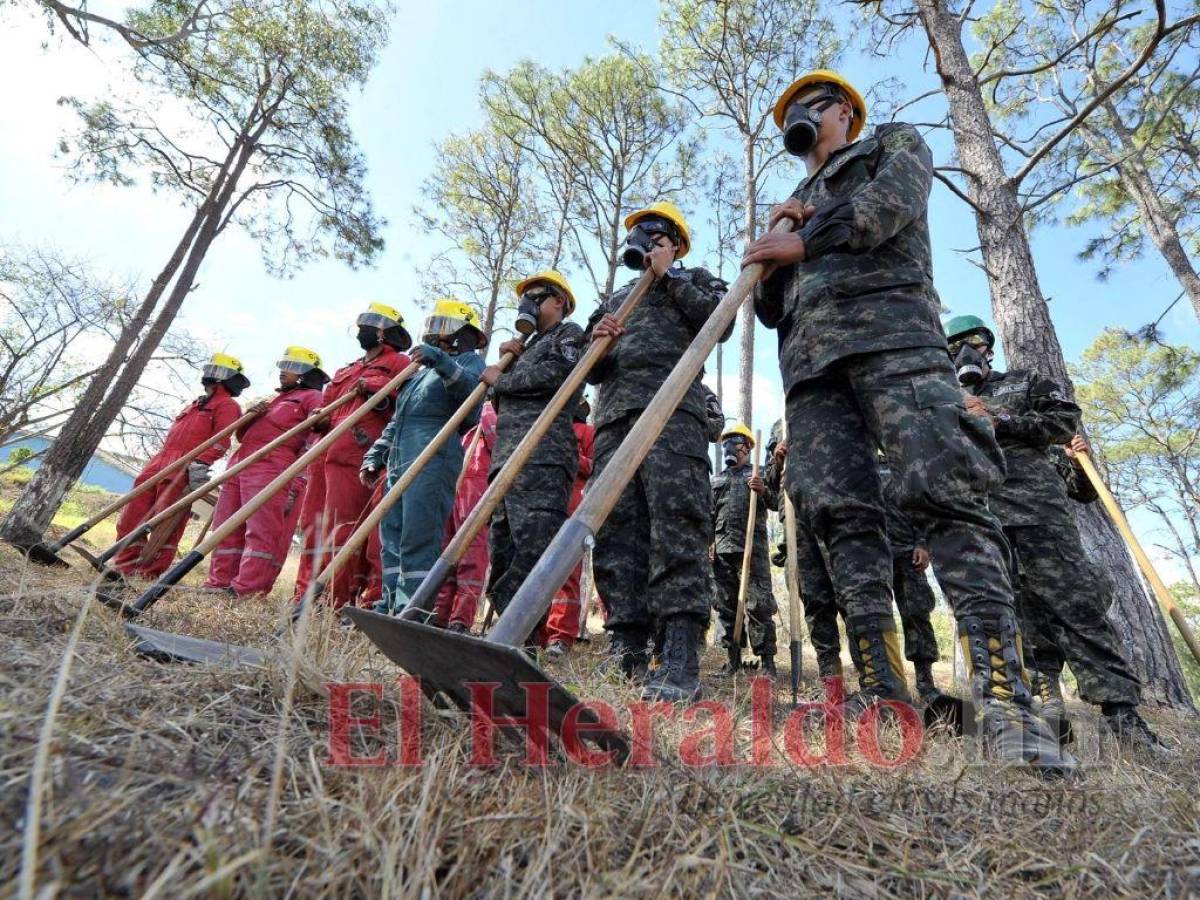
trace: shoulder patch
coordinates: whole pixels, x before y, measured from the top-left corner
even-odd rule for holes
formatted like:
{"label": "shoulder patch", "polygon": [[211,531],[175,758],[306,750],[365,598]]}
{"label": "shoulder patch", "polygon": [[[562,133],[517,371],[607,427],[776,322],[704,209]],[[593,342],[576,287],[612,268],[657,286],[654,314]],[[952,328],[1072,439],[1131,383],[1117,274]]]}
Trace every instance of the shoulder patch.
{"label": "shoulder patch", "polygon": [[892,152],[911,150],[918,145],[919,137],[915,131],[908,127],[890,128],[881,135],[881,141],[884,148]]}
{"label": "shoulder patch", "polygon": [[996,396],[1017,393],[1023,393],[1027,392],[1030,386],[1029,381],[1021,381],[1019,382],[1005,383],[996,388],[992,395]]}
{"label": "shoulder patch", "polygon": [[570,341],[561,345],[560,352],[563,358],[569,362],[574,363],[579,359],[579,350],[576,342]]}

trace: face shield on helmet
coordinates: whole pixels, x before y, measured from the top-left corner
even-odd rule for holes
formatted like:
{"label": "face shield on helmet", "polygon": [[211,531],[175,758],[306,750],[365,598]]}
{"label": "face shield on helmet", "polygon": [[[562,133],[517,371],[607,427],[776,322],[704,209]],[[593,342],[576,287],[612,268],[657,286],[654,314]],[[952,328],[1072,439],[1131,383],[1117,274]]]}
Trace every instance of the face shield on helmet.
{"label": "face shield on helmet", "polygon": [[208,380],[214,382],[222,382],[239,374],[239,370],[225,365],[210,363],[204,366],[202,370],[202,380]]}
{"label": "face shield on helmet", "polygon": [[452,354],[474,351],[486,344],[486,338],[478,325],[478,314],[468,305],[457,300],[447,299],[437,301],[431,315],[426,319],[423,337],[423,342],[435,346],[443,346]]}
{"label": "face shield on helmet", "polygon": [[360,314],[356,320],[356,325],[360,327],[365,327],[385,329],[393,326],[397,324],[396,319],[379,312],[371,310]]}

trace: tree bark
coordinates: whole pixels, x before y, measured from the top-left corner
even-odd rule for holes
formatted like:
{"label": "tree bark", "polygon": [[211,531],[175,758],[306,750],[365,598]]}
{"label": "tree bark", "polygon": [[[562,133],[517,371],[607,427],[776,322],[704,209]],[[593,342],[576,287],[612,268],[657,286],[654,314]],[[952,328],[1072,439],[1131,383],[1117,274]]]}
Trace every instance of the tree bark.
{"label": "tree bark", "polygon": [[[962,21],[939,0],[916,0],[949,106],[950,123],[977,225],[994,317],[1009,367],[1033,369],[1058,382],[1073,395],[1073,387],[1038,279],[1024,224],[1017,185],[1008,174],[994,138],[982,93],[961,38]],[[1111,576],[1115,598],[1108,615],[1123,641],[1131,666],[1142,681],[1147,701],[1193,709],[1161,612],[1146,590],[1118,533],[1103,511],[1091,505],[1076,505],[1076,516],[1086,552],[1093,563]]]}
{"label": "tree bark", "polygon": [[[40,540],[72,485],[77,480],[119,414],[177,314],[192,285],[252,151],[241,140],[233,145],[223,168],[166,265],[157,276],[131,324],[123,330],[100,373],[92,380],[75,410],[65,424],[36,472],[0,527],[0,539],[27,546]],[[144,334],[142,328],[175,274],[179,275],[162,309]]]}
{"label": "tree bark", "polygon": [[[752,304],[746,302],[740,312],[740,323],[741,327],[739,373],[740,394],[739,399],[739,419],[752,428],[755,316]],[[753,138],[747,136],[744,141],[745,232],[747,244],[756,238],[757,212],[757,175],[755,167]]]}
{"label": "tree bark", "polygon": [[[1117,172],[1137,207],[1149,237],[1158,250],[1191,302],[1198,318],[1200,318],[1200,278],[1186,252],[1175,222],[1168,212],[1145,164],[1144,149],[1138,147],[1134,138],[1110,101],[1103,104],[1107,117],[1106,127],[1110,128],[1116,139],[1120,154],[1126,158],[1117,167]],[[1111,153],[1102,138],[1091,129],[1084,126],[1082,130],[1087,142],[1099,156],[1111,158]]]}

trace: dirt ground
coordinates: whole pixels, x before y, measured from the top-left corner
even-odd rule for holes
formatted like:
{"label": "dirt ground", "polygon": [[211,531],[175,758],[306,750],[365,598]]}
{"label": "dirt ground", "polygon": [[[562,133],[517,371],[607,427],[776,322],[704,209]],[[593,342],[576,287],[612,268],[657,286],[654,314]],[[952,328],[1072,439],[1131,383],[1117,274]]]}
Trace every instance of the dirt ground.
{"label": "dirt ground", "polygon": [[[819,736],[803,747],[790,739],[788,674],[754,702],[752,677],[716,678],[722,654],[711,648],[705,661],[705,698],[717,703],[655,720],[652,741],[631,766],[588,768],[553,746],[546,766],[527,766],[523,748],[498,738],[491,765],[483,765],[466,715],[404,700],[398,670],[360,634],[318,614],[297,664],[293,707],[281,731],[290,649],[272,637],[286,613],[286,598],[237,603],[183,588],[144,615],[145,624],[270,649],[272,663],[252,669],[168,665],[138,657],[116,614],[88,599],[88,571],[80,564],[66,572],[29,566],[10,548],[0,547],[0,879],[12,891],[23,871],[35,890],[67,895],[526,896],[789,896],[817,891],[849,896],[1095,894],[1180,896],[1193,892],[1200,875],[1198,722],[1169,712],[1150,711],[1155,726],[1182,752],[1167,766],[1123,755],[1099,739],[1086,709],[1074,708],[1085,777],[1070,783],[1049,783],[977,758],[974,743],[936,729],[907,749],[894,723],[879,728],[879,754],[850,728],[845,764],[810,764],[830,749]],[[611,703],[625,729],[635,725],[637,690],[596,670],[605,641],[594,639],[548,669],[580,697]],[[86,604],[83,620],[40,768],[35,760],[52,692],[63,674],[64,652]],[[38,769],[38,841],[27,841],[31,772]],[[369,757],[383,752],[382,765],[339,765],[347,754]],[[420,764],[398,765],[401,749],[416,746]],[[349,683],[377,684],[339,705]],[[804,696],[819,699],[820,685],[805,683]],[[952,688],[949,666],[938,670],[944,688]],[[379,720],[352,725],[346,716]]]}

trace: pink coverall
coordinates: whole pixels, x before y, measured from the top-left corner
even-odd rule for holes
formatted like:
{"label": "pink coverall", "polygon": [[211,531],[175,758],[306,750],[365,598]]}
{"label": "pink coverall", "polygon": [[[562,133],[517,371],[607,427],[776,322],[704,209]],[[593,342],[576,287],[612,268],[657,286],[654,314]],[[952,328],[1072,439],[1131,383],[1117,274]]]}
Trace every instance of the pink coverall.
{"label": "pink coverall", "polygon": [[[285,560],[300,515],[304,481],[303,473],[268,500],[240,527],[228,536],[212,554],[207,587],[223,588],[232,587],[239,597],[269,593]],[[265,413],[238,431],[239,445],[229,464],[236,464],[309,417],[321,404],[321,392],[312,388],[296,387],[279,393],[271,401]],[[311,437],[309,432],[297,435],[224,484],[221,489],[214,513],[212,528],[216,528],[247,503],[298,458]]]}
{"label": "pink coverall", "polygon": [[[443,626],[456,623],[472,629],[476,617],[479,600],[486,582],[489,561],[488,528],[485,524],[465,551],[456,568],[441,586],[435,605],[436,621]],[[487,489],[492,450],[495,441],[496,413],[491,403],[486,403],[481,412],[480,423],[476,428],[483,430],[473,456],[466,463],[465,473],[455,497],[452,513],[446,525],[443,547],[447,546]],[[476,429],[471,429],[462,439],[464,449],[468,449],[474,437]]]}
{"label": "pink coverall", "polygon": [[[552,602],[544,628],[540,631],[540,641],[544,646],[558,641],[568,647],[573,646],[579,633],[581,606],[580,594],[582,567],[582,562],[577,565]],[[568,515],[573,514],[581,502],[584,488],[593,468],[594,426],[584,422],[575,422],[573,426],[578,444],[578,468],[568,508]]]}

